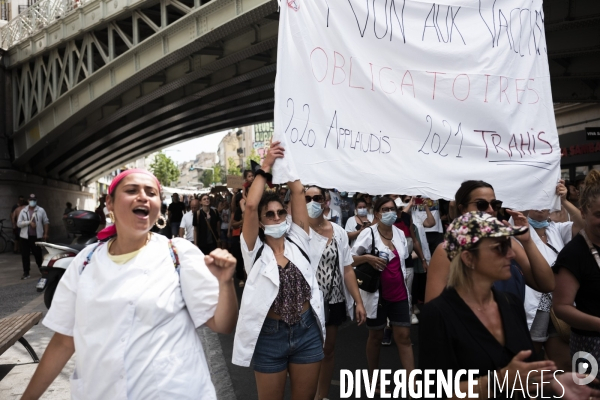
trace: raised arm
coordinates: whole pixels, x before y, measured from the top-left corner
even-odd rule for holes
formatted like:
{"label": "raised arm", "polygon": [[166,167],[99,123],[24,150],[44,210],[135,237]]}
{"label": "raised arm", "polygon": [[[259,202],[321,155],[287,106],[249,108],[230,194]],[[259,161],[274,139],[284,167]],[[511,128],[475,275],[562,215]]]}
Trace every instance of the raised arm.
{"label": "raised arm", "polygon": [[[249,189],[246,199],[243,222],[242,234],[247,246],[251,252],[254,248],[259,230],[259,224],[258,207],[263,194],[267,180],[263,175],[255,173],[255,177],[253,182]],[[266,173],[271,173],[272,166],[277,158],[282,158],[284,154],[285,149],[279,145],[281,142],[273,142],[266,155],[261,168]],[[306,214],[307,214],[306,206],[304,206]]]}
{"label": "raised arm", "polygon": [[300,180],[296,180],[287,184],[291,192],[291,202],[292,220],[295,224],[304,229],[307,234],[309,233],[309,225],[308,214],[305,200],[304,195],[305,190]]}
{"label": "raised arm", "polygon": [[556,195],[560,196],[561,202],[562,207],[566,209],[571,218],[573,222],[572,231],[572,237],[576,236],[579,232],[584,227],[585,223],[582,217],[581,212],[577,207],[567,200],[566,196],[568,192],[568,190],[564,184],[565,182],[564,180],[560,180],[557,186],[556,191]]}
{"label": "raised arm", "polygon": [[[526,284],[535,290],[544,293],[548,293],[554,290],[555,286],[555,282],[554,275],[550,266],[539,250],[534,241],[532,240],[529,231],[525,234],[518,236],[518,240],[522,245],[522,247],[514,242],[512,247],[515,252],[515,260],[521,268]],[[512,216],[515,226],[529,226],[527,219],[522,213],[509,210],[506,211]]]}
{"label": "raised arm", "polygon": [[424,209],[426,213],[427,217],[426,218],[423,222],[423,227],[428,228],[435,226],[436,222],[435,218],[431,212],[425,200],[424,203]]}

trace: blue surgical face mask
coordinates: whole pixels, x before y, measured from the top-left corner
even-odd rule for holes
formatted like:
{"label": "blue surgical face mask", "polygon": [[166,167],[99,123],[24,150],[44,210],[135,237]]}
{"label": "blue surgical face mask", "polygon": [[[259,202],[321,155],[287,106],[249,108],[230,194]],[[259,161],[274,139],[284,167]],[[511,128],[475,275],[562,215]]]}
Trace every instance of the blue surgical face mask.
{"label": "blue surgical face mask", "polygon": [[367,216],[367,209],[365,208],[359,208],[355,211],[357,211],[357,215],[360,216]]}
{"label": "blue surgical face mask", "polygon": [[37,201],[33,200],[29,201],[29,206],[31,207],[35,207],[37,205]]}
{"label": "blue surgical face mask", "polygon": [[288,223],[286,219],[284,221],[278,224],[272,225],[265,225],[264,227],[264,231],[265,235],[270,236],[277,239],[282,237],[287,231],[288,227]]}
{"label": "blue surgical face mask", "polygon": [[382,213],[381,220],[382,223],[388,226],[391,226],[395,222],[397,218],[397,214],[393,211],[389,211],[389,212]]}
{"label": "blue surgical face mask", "polygon": [[549,222],[547,220],[543,221],[538,221],[534,220],[529,217],[528,216],[528,221],[531,226],[535,229],[539,229],[546,228],[549,226]]}
{"label": "blue surgical face mask", "polygon": [[323,210],[320,203],[314,201],[310,201],[312,202],[307,203],[307,208],[309,217],[312,218],[318,218],[323,212]]}

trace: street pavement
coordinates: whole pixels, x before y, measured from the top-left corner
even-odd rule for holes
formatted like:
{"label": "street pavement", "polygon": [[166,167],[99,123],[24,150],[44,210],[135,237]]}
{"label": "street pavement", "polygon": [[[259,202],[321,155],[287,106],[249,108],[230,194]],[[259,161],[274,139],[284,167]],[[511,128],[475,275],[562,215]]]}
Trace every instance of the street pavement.
{"label": "street pavement", "polygon": [[[258,399],[253,369],[232,365],[233,334],[227,335],[217,334],[202,326],[197,331],[203,345],[219,400],[251,400]],[[12,253],[1,253],[0,258],[0,318],[32,312],[47,312],[43,300],[43,293],[37,293],[35,286],[40,276],[32,256],[31,279],[21,281],[22,269],[20,256]],[[368,331],[364,326],[358,327],[355,323],[348,321],[340,329],[337,340],[335,369],[329,399],[339,399],[339,377],[341,368],[353,370],[367,368],[365,348]],[[26,387],[37,366],[23,347],[17,343],[0,356],[0,399],[5,400],[19,399]],[[50,400],[70,400],[69,377],[74,369],[75,354],[42,398]],[[40,323],[31,329],[25,336],[40,358],[54,333]],[[396,346],[393,342],[390,347],[381,347],[380,368],[395,370],[401,367]],[[418,353],[417,341],[418,325],[412,325],[411,336],[414,344],[415,358]],[[291,399],[288,380],[285,399]],[[236,280],[236,289],[240,298],[243,290],[238,288]]]}

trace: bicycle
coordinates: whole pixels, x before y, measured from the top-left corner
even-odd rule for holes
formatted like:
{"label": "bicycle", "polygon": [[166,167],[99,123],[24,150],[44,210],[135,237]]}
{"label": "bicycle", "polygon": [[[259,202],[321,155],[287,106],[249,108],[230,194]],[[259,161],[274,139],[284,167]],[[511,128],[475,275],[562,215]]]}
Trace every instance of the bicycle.
{"label": "bicycle", "polygon": [[8,227],[4,227],[3,224],[6,219],[0,219],[0,253],[4,253],[8,248],[14,248],[14,240],[12,236],[13,235],[12,228]]}

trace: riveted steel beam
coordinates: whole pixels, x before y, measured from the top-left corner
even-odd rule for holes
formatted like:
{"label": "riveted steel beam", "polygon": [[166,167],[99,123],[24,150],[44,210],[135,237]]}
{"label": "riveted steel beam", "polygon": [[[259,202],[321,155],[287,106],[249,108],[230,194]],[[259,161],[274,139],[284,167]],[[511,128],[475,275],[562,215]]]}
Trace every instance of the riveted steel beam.
{"label": "riveted steel beam", "polygon": [[[19,104],[24,104],[29,108],[28,112],[37,111],[36,116],[28,115],[22,117],[19,111],[15,112],[17,121],[30,118],[17,129],[13,138],[15,145],[15,164],[22,167],[49,142],[55,140],[77,122],[111,99],[138,85],[148,78],[236,31],[259,21],[276,10],[277,2],[273,0],[213,0],[183,16],[143,42],[133,47],[96,71],[89,71],[84,60],[88,52],[87,47],[91,45],[95,46],[95,41],[85,39],[72,44],[67,61],[68,71],[73,70],[72,74],[63,72],[62,76],[72,78],[71,82],[67,82],[67,91],[40,112],[36,109],[40,103],[40,96],[32,95],[30,90],[37,82],[31,74],[27,75],[30,80],[19,79],[23,88]],[[244,58],[244,50],[250,55],[261,53],[273,47],[272,39],[267,39],[250,49],[240,50],[236,56]],[[220,61],[225,64],[235,58],[235,55],[226,55]],[[157,93],[149,95],[148,102],[153,100]],[[237,1],[241,2],[242,11],[240,15]],[[169,83],[159,89],[176,86]],[[189,83],[194,79],[178,81]]]}
{"label": "riveted steel beam", "polygon": [[162,148],[194,138],[206,134],[217,132],[233,126],[242,126],[248,124],[268,121],[273,119],[273,105],[271,104],[255,112],[248,112],[245,110],[233,115],[229,115],[225,118],[218,118],[213,122],[209,123],[191,131],[189,130],[178,135],[167,135],[153,141],[135,145],[130,153],[115,158],[105,159],[102,163],[82,169],[82,171],[70,177],[62,177],[67,180],[82,182],[89,182],[111,170],[127,161],[152,152],[158,148]]}

